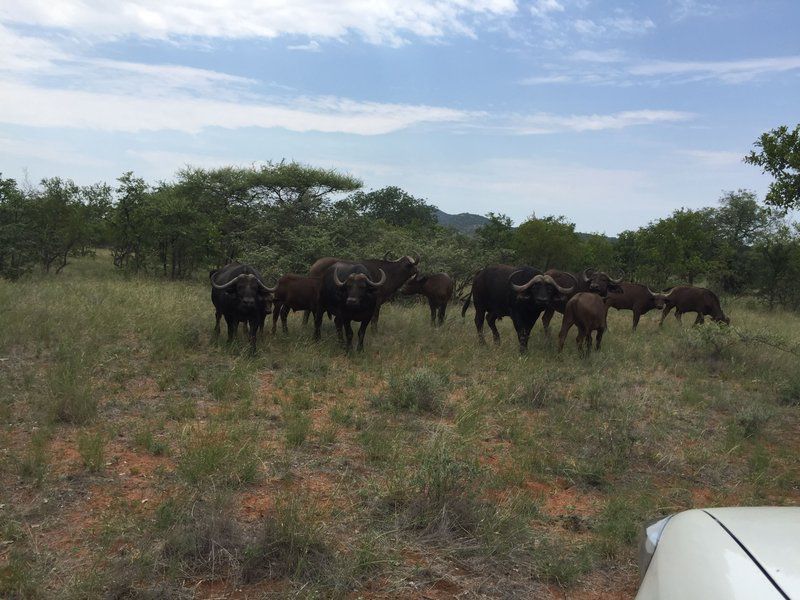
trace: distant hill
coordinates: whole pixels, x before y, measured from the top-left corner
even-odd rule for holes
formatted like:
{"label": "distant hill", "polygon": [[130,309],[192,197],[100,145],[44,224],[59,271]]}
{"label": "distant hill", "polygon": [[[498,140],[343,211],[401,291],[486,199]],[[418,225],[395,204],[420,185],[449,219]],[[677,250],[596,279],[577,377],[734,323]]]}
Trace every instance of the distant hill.
{"label": "distant hill", "polygon": [[473,234],[477,228],[481,227],[489,222],[487,218],[477,214],[469,213],[449,214],[437,209],[436,214],[439,224],[443,226],[448,227],[467,234]]}

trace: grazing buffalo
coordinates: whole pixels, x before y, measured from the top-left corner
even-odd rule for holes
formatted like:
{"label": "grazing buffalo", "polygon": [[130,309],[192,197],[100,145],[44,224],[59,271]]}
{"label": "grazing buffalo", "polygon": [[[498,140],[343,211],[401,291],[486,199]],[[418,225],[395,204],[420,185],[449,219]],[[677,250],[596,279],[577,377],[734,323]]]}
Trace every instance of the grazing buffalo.
{"label": "grazing buffalo", "polygon": [[704,315],[708,315],[715,321],[730,324],[730,319],[722,311],[719,300],[714,292],[706,288],[691,286],[677,286],[668,291],[665,296],[664,308],[659,325],[663,325],[664,320],[671,310],[675,308],[675,316],[680,323],[682,313],[693,312],[697,313],[695,324],[704,323]]}
{"label": "grazing buffalo", "polygon": [[633,330],[635,331],[641,316],[651,310],[664,308],[666,295],[658,292],[653,292],[650,288],[645,285],[634,283],[624,282],[617,284],[622,291],[612,291],[606,298],[606,305],[614,308],[618,310],[633,310]]}
{"label": "grazing buffalo", "polygon": [[567,303],[572,295],[582,292],[589,292],[597,294],[602,297],[606,297],[608,293],[620,291],[619,285],[622,281],[622,277],[614,279],[604,272],[588,268],[577,275],[553,269],[547,270],[546,274],[553,278],[559,285],[566,286],[572,285],[572,281],[577,281],[574,291],[570,294],[563,296],[563,299],[555,302],[543,313],[542,320],[545,335],[549,337],[550,329],[550,322],[556,311],[563,314]]}
{"label": "grazing buffalo", "polygon": [[333,315],[340,342],[344,342],[342,332],[343,328],[346,335],[345,349],[349,352],[352,347],[353,333],[350,321],[360,321],[357,351],[362,351],[365,333],[368,325],[375,313],[381,288],[387,281],[386,273],[379,269],[380,279],[376,281],[370,276],[370,272],[364,265],[341,262],[335,262],[323,273],[320,301],[314,314],[315,320],[314,338],[319,340],[322,318],[326,311]]}
{"label": "grazing buffalo", "polygon": [[450,276],[445,273],[436,273],[422,276],[418,275],[412,279],[408,280],[401,290],[404,295],[420,294],[426,296],[430,308],[431,318],[431,324],[435,327],[437,320],[437,312],[438,314],[438,325],[441,326],[444,320],[447,305],[453,294],[454,285]]}
{"label": "grazing buffalo", "polygon": [[[373,318],[373,326],[377,327],[381,305],[386,302],[411,278],[417,275],[418,269],[419,257],[405,256],[395,260],[388,260],[388,251],[382,259],[369,259],[358,261],[352,261],[331,257],[324,257],[316,260],[309,270],[309,276],[322,276],[333,264],[338,263],[350,265],[362,265],[366,267],[371,278],[375,280],[381,277],[381,271],[385,276],[385,283],[376,292],[376,307]],[[308,318],[304,317],[304,323]]]}
{"label": "grazing buffalo", "polygon": [[567,334],[572,325],[576,325],[578,332],[576,340],[579,351],[582,351],[584,340],[586,348],[585,353],[590,354],[592,342],[592,332],[596,330],[596,350],[600,349],[602,337],[606,329],[607,307],[602,297],[596,293],[588,292],[579,292],[571,297],[566,305],[559,335],[558,352],[562,351]]}
{"label": "grazing buffalo", "polygon": [[253,266],[237,263],[231,263],[209,274],[212,287],[212,301],[216,310],[215,334],[220,335],[220,318],[224,316],[228,329],[228,342],[232,342],[240,322],[247,323],[251,347],[255,351],[257,331],[262,328],[265,317],[271,310],[271,297],[277,288],[265,285],[259,272]]}
{"label": "grazing buffalo", "polygon": [[518,337],[521,353],[526,351],[530,331],[542,311],[566,294],[570,294],[574,288],[574,281],[571,287],[561,286],[552,278],[531,267],[520,268],[507,265],[491,265],[477,272],[473,280],[472,290],[466,299],[462,308],[462,316],[464,316],[471,300],[475,302],[475,322],[480,344],[485,344],[483,333],[484,318],[488,321],[495,343],[499,343],[500,337],[495,321],[505,316],[511,316]]}
{"label": "grazing buffalo", "polygon": [[272,325],[272,334],[276,332],[278,318],[280,317],[283,332],[288,334],[287,319],[289,311],[297,311],[301,310],[315,312],[319,304],[322,285],[322,278],[291,274],[287,274],[279,278],[274,298]]}

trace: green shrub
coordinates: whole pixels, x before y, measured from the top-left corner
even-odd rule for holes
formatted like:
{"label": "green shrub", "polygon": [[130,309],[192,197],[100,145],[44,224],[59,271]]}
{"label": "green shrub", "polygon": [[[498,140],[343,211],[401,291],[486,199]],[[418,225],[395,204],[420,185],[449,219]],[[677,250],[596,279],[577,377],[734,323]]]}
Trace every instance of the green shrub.
{"label": "green shrub", "polygon": [[323,540],[321,527],[305,505],[295,498],[279,498],[272,513],[266,517],[254,541],[249,544],[245,550],[243,560],[243,578],[247,583],[263,579],[280,579],[285,577],[304,582],[323,580],[327,578],[336,562],[335,553]]}
{"label": "green shrub", "polygon": [[164,440],[156,439],[153,434],[149,429],[142,429],[144,430],[137,431],[134,436],[134,442],[136,446],[145,450],[151,454],[157,456],[162,456],[168,453],[169,448],[167,444]]}
{"label": "green shrub", "polygon": [[447,393],[447,380],[442,375],[425,368],[418,368],[398,376],[390,376],[387,390],[371,399],[371,403],[376,407],[391,408],[398,410],[409,410],[415,412],[424,412],[441,413]]}
{"label": "green shrub", "polygon": [[287,445],[294,448],[298,447],[304,444],[310,430],[311,424],[311,420],[309,416],[294,408],[284,406],[283,415],[285,430],[284,432]]}
{"label": "green shrub", "polygon": [[193,430],[185,437],[183,449],[178,459],[177,472],[190,484],[201,484],[211,483],[231,486],[252,483],[257,479],[261,462],[257,446],[250,433],[240,429],[223,429],[219,427],[212,427],[207,430]]}
{"label": "green shrub", "polygon": [[97,473],[103,469],[104,463],[104,442],[102,432],[90,433],[80,432],[77,437],[78,451],[82,459],[84,467],[90,472]]}
{"label": "green shrub", "polygon": [[96,417],[98,404],[90,382],[90,375],[83,362],[83,356],[64,356],[48,370],[46,380],[47,384],[46,393],[46,412],[50,422],[61,422],[80,425],[88,423]]}
{"label": "green shrub", "polygon": [[40,429],[34,432],[31,437],[24,455],[18,461],[18,471],[21,477],[32,480],[38,485],[41,485],[46,475],[48,463],[47,448],[47,444],[49,440],[49,432]]}

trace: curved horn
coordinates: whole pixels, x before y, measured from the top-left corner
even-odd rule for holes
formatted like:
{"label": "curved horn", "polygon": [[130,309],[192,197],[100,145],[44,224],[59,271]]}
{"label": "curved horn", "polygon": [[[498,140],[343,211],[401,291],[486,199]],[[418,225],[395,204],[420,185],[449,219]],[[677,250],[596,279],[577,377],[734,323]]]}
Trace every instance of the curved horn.
{"label": "curved horn", "polygon": [[572,293],[575,289],[574,285],[568,288],[560,286],[552,277],[548,275],[544,275],[543,278],[544,281],[552,285],[562,294],[567,294]]}
{"label": "curved horn", "polygon": [[257,282],[262,289],[267,292],[272,294],[276,292],[278,288],[278,284],[276,283],[275,287],[270,287],[265,284],[261,281],[259,277],[255,276]]}
{"label": "curved horn", "polygon": [[584,282],[588,282],[589,280],[589,273],[594,270],[591,268],[587,268],[581,273],[581,277]]}
{"label": "curved horn", "polygon": [[622,271],[621,274],[618,279],[613,279],[610,277],[609,276],[609,280],[611,283],[618,284],[622,282],[625,274],[624,275],[624,271]]}
{"label": "curved horn", "polygon": [[648,290],[649,293],[654,297],[660,297],[666,299],[667,295],[666,293],[654,291],[648,286],[646,286]]}
{"label": "curved horn", "polygon": [[215,283],[212,278],[211,284],[213,288],[220,290],[229,288],[233,285],[240,279],[248,275],[243,273],[237,276],[227,283],[220,285]]}
{"label": "curved horn", "polygon": [[344,286],[345,282],[340,279],[338,275],[339,269],[337,265],[334,270],[333,277],[334,282],[337,287],[340,287]]}
{"label": "curved horn", "polygon": [[375,287],[381,287],[385,282],[387,278],[386,273],[382,270],[384,269],[379,269],[380,275],[381,273],[381,278],[378,282],[374,282],[368,277],[367,276],[367,281],[370,286]]}
{"label": "curved horn", "polygon": [[[544,275],[538,274],[532,277],[527,283],[520,285],[515,284],[511,283],[512,288],[514,291],[519,293],[528,289],[535,283],[543,280]],[[516,273],[523,271],[521,270],[517,270],[512,273],[509,277],[509,282]]]}
{"label": "curved horn", "polygon": [[412,264],[416,266],[417,265],[419,264],[420,260],[420,255],[416,253],[414,253],[414,258]]}

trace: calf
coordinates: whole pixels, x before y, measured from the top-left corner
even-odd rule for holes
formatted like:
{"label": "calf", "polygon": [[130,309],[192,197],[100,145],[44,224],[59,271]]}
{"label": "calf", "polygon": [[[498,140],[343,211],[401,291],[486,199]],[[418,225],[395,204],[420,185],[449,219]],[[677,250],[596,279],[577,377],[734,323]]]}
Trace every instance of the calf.
{"label": "calf", "polygon": [[706,288],[691,286],[678,286],[671,289],[665,296],[665,304],[659,326],[663,325],[664,320],[671,310],[675,308],[675,317],[680,323],[682,314],[688,312],[698,313],[694,325],[704,323],[704,315],[708,315],[715,321],[730,324],[730,319],[723,312],[718,298],[714,292]]}
{"label": "calf", "polygon": [[641,284],[623,282],[618,284],[620,291],[613,291],[609,293],[606,299],[606,305],[614,308],[618,310],[633,310],[633,330],[635,331],[641,316],[651,310],[664,308],[666,295],[662,293],[654,292],[648,287]]}
{"label": "calf", "polygon": [[421,294],[427,298],[431,315],[431,325],[436,326],[438,313],[438,325],[441,326],[444,320],[447,306],[453,294],[453,280],[445,273],[436,273],[438,274],[419,275],[409,280],[400,291],[405,295]]}
{"label": "calf", "polygon": [[319,304],[322,284],[322,278],[292,274],[287,274],[278,279],[274,300],[272,323],[272,334],[276,334],[277,322],[280,316],[283,332],[288,334],[287,319],[289,311],[296,311],[303,310],[315,313]]}
{"label": "calf", "polygon": [[554,269],[549,270],[545,273],[562,286],[569,286],[576,282],[572,294],[564,295],[560,300],[553,303],[542,315],[542,322],[545,335],[549,337],[551,320],[555,312],[564,313],[567,302],[573,295],[582,292],[591,292],[605,298],[608,293],[620,291],[621,276],[617,279],[611,278],[606,272],[588,268],[576,275]]}
{"label": "calf", "polygon": [[590,354],[592,342],[592,332],[596,330],[596,350],[600,349],[602,337],[606,329],[607,308],[603,298],[595,293],[587,292],[581,292],[571,297],[565,308],[559,338],[558,352],[562,351],[567,334],[574,323],[577,327],[578,333],[576,340],[579,351],[581,351],[585,339],[586,355]]}

